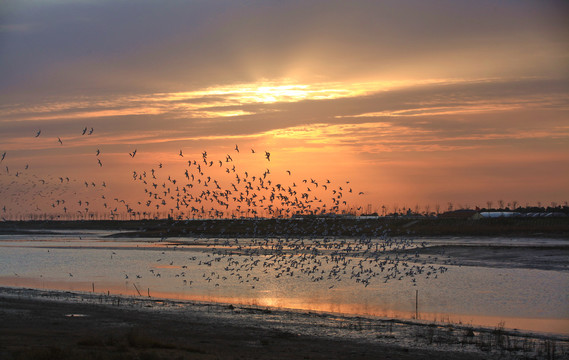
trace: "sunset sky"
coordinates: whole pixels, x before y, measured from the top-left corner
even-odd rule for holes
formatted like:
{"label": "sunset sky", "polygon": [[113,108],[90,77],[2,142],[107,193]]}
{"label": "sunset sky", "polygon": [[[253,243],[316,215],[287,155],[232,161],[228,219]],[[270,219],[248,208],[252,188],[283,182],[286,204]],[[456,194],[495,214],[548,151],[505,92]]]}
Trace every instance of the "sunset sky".
{"label": "sunset sky", "polygon": [[164,173],[182,179],[187,160],[201,160],[205,150],[213,162],[224,161],[215,177],[223,178],[229,153],[241,171],[262,172],[269,168],[275,182],[302,184],[303,179],[353,187],[352,205],[372,209],[439,205],[446,210],[450,201],[457,207],[486,206],[487,202],[562,204],[569,199],[569,4],[565,1],[275,1],[206,1],[4,0],[0,2],[0,172],[0,215],[47,210],[54,200],[78,196],[79,185],[95,183],[91,190],[96,192],[104,181],[106,197],[145,202],[133,183],[133,172],[148,172],[162,164]]}

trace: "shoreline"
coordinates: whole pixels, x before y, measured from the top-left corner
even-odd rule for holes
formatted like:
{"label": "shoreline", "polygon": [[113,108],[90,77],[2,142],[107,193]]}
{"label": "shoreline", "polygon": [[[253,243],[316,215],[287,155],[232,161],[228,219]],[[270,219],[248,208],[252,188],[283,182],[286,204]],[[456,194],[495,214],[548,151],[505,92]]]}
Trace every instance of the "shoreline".
{"label": "shoreline", "polygon": [[550,237],[554,238],[569,239],[569,217],[547,218],[491,218],[478,220],[449,218],[381,218],[373,219],[361,218],[315,218],[297,219],[221,219],[199,220],[83,220],[70,221],[64,220],[0,221],[0,234],[8,235],[12,234],[49,233],[59,230],[103,230],[117,232],[110,237],[122,237],[135,238],[139,237],[162,238],[182,236],[209,237],[226,237],[309,236],[340,237],[345,236],[370,236],[374,237],[391,236],[437,237],[446,236]]}
{"label": "shoreline", "polygon": [[[437,323],[415,320],[382,319],[326,313],[287,310],[206,302],[134,297],[62,291],[1,287],[0,292],[0,340],[0,357],[9,359],[8,355],[25,354],[31,351],[52,351],[54,345],[62,354],[83,355],[91,353],[113,357],[115,353],[129,354],[135,358],[142,353],[151,353],[163,359],[173,355],[192,358],[285,358],[355,358],[392,357],[405,359],[426,358],[450,359],[460,357],[466,359],[482,359],[506,353],[512,358],[544,358],[554,350],[557,357],[569,356],[569,336],[506,330],[502,327],[488,328],[459,324]],[[45,345],[46,338],[37,334],[38,328],[51,338],[59,334],[56,344]],[[132,341],[133,331],[155,346],[148,346]],[[189,339],[183,331],[191,331],[191,346],[186,343]],[[115,333],[115,344],[106,337]],[[210,341],[213,336],[215,345]]]}

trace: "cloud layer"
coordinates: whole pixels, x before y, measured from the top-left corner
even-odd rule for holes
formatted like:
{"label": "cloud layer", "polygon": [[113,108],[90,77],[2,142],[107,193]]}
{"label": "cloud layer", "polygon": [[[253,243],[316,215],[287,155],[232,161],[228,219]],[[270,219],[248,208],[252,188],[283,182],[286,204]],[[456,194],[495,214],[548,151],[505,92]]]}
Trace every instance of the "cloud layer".
{"label": "cloud layer", "polygon": [[[0,152],[7,152],[10,167],[30,163],[48,164],[53,157],[85,158],[96,149],[105,150],[107,163],[124,163],[127,153],[138,147],[153,162],[165,154],[176,154],[181,149],[199,155],[205,148],[222,153],[236,144],[271,149],[283,169],[292,164],[322,176],[348,174],[366,190],[369,203],[459,201],[474,203],[497,197],[561,202],[569,197],[565,184],[569,182],[569,157],[565,154],[569,144],[569,44],[564,16],[569,9],[563,1],[538,2],[400,1],[215,1],[164,2],[62,1],[7,1],[0,11]],[[91,138],[80,135],[84,127],[95,128]],[[80,173],[96,171],[85,164]],[[43,135],[34,138],[39,128]],[[297,161],[300,155],[308,164]]]}

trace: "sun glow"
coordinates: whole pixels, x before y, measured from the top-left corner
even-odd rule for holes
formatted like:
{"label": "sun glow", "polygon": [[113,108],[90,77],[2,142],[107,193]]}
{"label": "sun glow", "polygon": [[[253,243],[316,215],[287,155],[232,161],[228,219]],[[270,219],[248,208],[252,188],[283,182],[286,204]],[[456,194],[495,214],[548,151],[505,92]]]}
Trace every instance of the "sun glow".
{"label": "sun glow", "polygon": [[241,105],[258,103],[267,104],[279,102],[295,102],[305,100],[320,100],[359,96],[404,86],[410,86],[416,84],[437,83],[443,81],[438,79],[426,81],[383,81],[361,82],[329,82],[305,84],[290,80],[276,81],[262,81],[254,83],[229,85],[212,87],[201,90],[186,92],[162,93],[153,94],[156,101],[178,101],[203,99],[205,103],[209,99],[223,98],[222,105]]}
{"label": "sun glow", "polygon": [[[466,81],[459,79],[441,79],[386,81],[305,83],[295,80],[285,79],[279,80],[216,86],[190,91],[140,94],[121,96],[105,99],[98,98],[91,101],[81,98],[72,98],[28,106],[17,109],[9,107],[0,109],[0,113],[6,121],[46,120],[63,119],[69,120],[138,115],[160,115],[168,113],[170,117],[208,118],[229,117],[252,115],[261,110],[241,109],[239,107],[251,105],[264,105],[280,103],[292,103],[304,101],[331,100],[343,98],[360,97],[401,88],[420,86],[431,84],[449,84]],[[445,108],[413,109],[385,112],[366,112],[361,114],[337,115],[336,118],[351,117],[402,116],[433,115],[460,112],[475,112],[496,110],[496,105],[492,105],[490,109],[480,107],[479,103],[471,108]],[[263,112],[279,110],[263,108]],[[475,81],[486,81],[486,78]],[[498,110],[509,110],[502,107]]]}

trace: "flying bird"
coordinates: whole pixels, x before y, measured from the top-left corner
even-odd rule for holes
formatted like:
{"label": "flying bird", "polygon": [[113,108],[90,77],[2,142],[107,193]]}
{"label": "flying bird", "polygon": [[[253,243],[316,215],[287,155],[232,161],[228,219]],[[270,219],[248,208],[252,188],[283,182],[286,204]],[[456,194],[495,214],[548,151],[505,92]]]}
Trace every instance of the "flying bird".
{"label": "flying bird", "polygon": [[133,159],[136,154],[137,150],[137,149],[136,149],[131,153],[129,153],[129,154]]}
{"label": "flying bird", "polygon": [[82,132],[82,135],[85,135],[87,131],[87,127],[85,127]]}
{"label": "flying bird", "polygon": [[6,156],[6,152],[5,151],[2,155],[0,162],[1,161],[3,161],[4,160]]}
{"label": "flying bird", "polygon": [[58,136],[58,141],[62,146],[62,141]]}
{"label": "flying bird", "polygon": [[266,151],[265,152],[265,156],[268,161],[270,161],[270,153]]}
{"label": "flying bird", "polygon": [[40,131],[39,129],[35,136],[36,138],[40,136],[41,132],[41,128]]}

